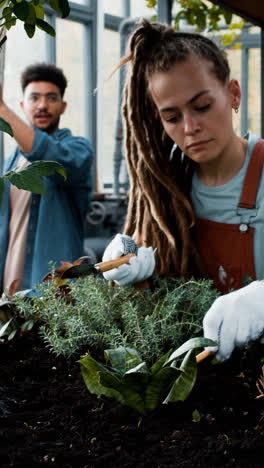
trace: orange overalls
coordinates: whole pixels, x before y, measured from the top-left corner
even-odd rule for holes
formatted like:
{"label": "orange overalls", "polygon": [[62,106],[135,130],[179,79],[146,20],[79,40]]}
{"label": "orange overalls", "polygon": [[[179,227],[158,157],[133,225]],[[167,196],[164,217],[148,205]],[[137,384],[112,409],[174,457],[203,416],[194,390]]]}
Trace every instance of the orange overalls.
{"label": "orange overalls", "polygon": [[256,280],[254,256],[254,228],[249,226],[251,218],[257,216],[256,197],[264,160],[264,140],[259,140],[254,147],[244,180],[241,197],[237,209],[237,213],[241,218],[240,224],[226,224],[198,218],[196,221],[196,241],[207,271],[209,278],[213,280],[216,288],[222,293],[226,293],[231,289],[238,289],[244,285],[245,278],[248,276]]}

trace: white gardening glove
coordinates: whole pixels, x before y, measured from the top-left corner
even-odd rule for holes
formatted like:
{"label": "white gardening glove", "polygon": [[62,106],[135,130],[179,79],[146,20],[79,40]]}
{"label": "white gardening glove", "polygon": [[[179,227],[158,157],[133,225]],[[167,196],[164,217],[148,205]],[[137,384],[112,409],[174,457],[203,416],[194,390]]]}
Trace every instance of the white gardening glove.
{"label": "white gardening glove", "polygon": [[204,332],[204,336],[211,339],[219,344],[219,347],[210,347],[206,349],[216,353],[216,359],[223,361],[229,358],[235,347],[243,347],[251,340],[255,340],[261,336],[264,332],[264,281],[253,281],[252,283],[240,289],[217,298],[206,314],[203,321]]}
{"label": "white gardening glove", "polygon": [[111,280],[122,286],[131,284],[145,280],[151,276],[155,267],[155,256],[152,247],[138,247],[135,243],[132,238],[126,235],[117,234],[105,250],[102,260],[105,261],[112,260],[128,253],[134,253],[137,255],[129,260],[129,264],[125,264],[104,273],[102,274],[107,281]]}

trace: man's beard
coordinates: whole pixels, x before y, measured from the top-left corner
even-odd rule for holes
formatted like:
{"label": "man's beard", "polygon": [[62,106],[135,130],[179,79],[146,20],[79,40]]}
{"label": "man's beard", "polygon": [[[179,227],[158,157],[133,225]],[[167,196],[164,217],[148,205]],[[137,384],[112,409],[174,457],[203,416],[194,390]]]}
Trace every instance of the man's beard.
{"label": "man's beard", "polygon": [[60,117],[58,117],[55,121],[51,122],[49,126],[46,128],[42,130],[49,134],[52,133],[58,128]]}
{"label": "man's beard", "polygon": [[60,119],[60,114],[56,119],[51,122],[47,127],[43,127],[43,126],[37,124],[37,122],[32,122],[32,125],[41,130],[49,134],[53,133],[57,128],[58,128]]}

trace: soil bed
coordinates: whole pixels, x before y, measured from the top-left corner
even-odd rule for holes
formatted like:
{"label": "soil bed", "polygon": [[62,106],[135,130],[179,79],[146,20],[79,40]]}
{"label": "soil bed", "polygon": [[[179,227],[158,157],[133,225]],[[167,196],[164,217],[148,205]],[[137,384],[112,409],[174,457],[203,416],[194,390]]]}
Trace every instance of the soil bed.
{"label": "soil bed", "polygon": [[[38,336],[33,333],[19,341],[1,346],[0,369],[0,467],[33,467],[38,466],[71,468],[118,467],[126,468],[191,467],[263,467],[264,427],[264,398],[257,399],[256,381],[261,375],[260,354],[255,352],[236,352],[228,362],[214,365],[208,360],[199,364],[197,384],[187,401],[167,406],[163,405],[155,411],[141,418],[134,411],[111,400],[99,400],[87,391],[76,359],[68,359],[52,354]],[[195,422],[194,410],[201,420]]]}

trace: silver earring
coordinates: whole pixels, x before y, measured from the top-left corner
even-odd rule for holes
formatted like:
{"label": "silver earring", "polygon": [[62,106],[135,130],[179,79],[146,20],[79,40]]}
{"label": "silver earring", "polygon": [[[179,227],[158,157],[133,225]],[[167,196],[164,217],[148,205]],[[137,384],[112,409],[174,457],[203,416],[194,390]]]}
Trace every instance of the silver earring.
{"label": "silver earring", "polygon": [[239,107],[238,106],[234,108],[236,114],[237,113],[239,112]]}

